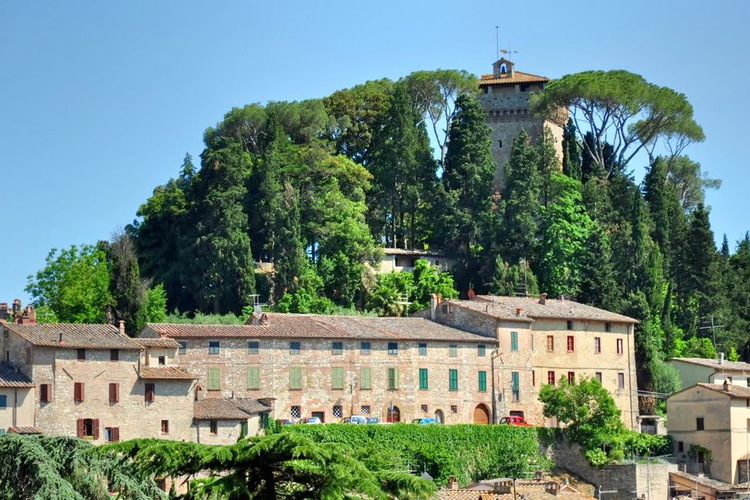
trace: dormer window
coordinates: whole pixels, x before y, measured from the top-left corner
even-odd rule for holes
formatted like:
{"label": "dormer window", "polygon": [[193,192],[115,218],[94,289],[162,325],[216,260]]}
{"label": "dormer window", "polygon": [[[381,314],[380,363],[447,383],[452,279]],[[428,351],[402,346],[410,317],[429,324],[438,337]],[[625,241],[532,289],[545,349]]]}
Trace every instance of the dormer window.
{"label": "dormer window", "polygon": [[507,74],[507,65],[504,63],[502,63],[499,68],[499,71],[501,75],[503,75]]}

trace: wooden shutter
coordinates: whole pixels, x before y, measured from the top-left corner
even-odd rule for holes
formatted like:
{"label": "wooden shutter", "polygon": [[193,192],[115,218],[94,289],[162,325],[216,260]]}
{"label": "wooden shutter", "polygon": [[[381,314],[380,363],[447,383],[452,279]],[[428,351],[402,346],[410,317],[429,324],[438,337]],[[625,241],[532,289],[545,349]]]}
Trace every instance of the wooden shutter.
{"label": "wooden shutter", "polygon": [[221,369],[217,367],[208,367],[208,390],[221,390]]}
{"label": "wooden shutter", "polygon": [[99,439],[99,419],[93,419],[92,422],[92,435],[94,440]]}
{"label": "wooden shutter", "polygon": [[40,387],[40,402],[47,403],[51,401],[51,384],[41,384]]}
{"label": "wooden shutter", "polygon": [[389,380],[388,381],[389,385],[389,389],[399,389],[399,373],[398,368],[389,368],[388,375]]}
{"label": "wooden shutter", "polygon": [[332,389],[344,389],[344,368],[340,367],[332,367]]}
{"label": "wooden shutter", "polygon": [[360,369],[360,389],[367,390],[371,389],[371,367],[364,367]]}
{"label": "wooden shutter", "polygon": [[84,384],[80,382],[75,382],[74,385],[74,402],[83,402],[84,400]]}
{"label": "wooden shutter", "polygon": [[76,431],[78,439],[79,438],[83,438],[84,436],[85,428],[84,419],[78,419],[77,422]]}
{"label": "wooden shutter", "polygon": [[112,427],[110,433],[110,437],[112,442],[120,442],[119,427]]}
{"label": "wooden shutter", "polygon": [[260,389],[260,367],[248,367],[248,375],[247,388],[251,390],[255,390]]}
{"label": "wooden shutter", "polygon": [[153,402],[155,398],[155,384],[153,383],[146,383],[145,386],[145,401],[148,402]]}
{"label": "wooden shutter", "polygon": [[115,403],[119,402],[119,384],[117,383],[110,383],[109,386],[109,399],[110,403]]}

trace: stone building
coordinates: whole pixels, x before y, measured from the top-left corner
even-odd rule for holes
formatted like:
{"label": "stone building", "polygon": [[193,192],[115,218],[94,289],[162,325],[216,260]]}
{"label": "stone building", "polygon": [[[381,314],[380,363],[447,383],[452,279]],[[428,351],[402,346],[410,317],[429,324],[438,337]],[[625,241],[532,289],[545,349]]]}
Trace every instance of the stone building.
{"label": "stone building", "polygon": [[488,114],[488,124],[492,131],[492,153],[497,167],[494,186],[499,187],[503,184],[505,166],[509,159],[513,142],[521,130],[525,130],[533,141],[537,141],[543,136],[545,128],[550,131],[554,140],[559,162],[562,162],[562,145],[563,129],[568,119],[567,109],[560,109],[553,120],[547,120],[533,115],[529,109],[529,96],[534,92],[542,91],[550,80],[546,77],[525,73],[515,70],[514,63],[504,58],[494,62],[492,74],[482,75],[479,81],[480,94],[479,99]]}
{"label": "stone building", "polygon": [[675,368],[680,375],[681,389],[687,388],[699,383],[717,384],[722,385],[727,378],[733,385],[739,385],[750,387],[750,363],[726,360],[723,353],[720,353],[719,359],[693,358],[674,358],[667,360],[667,363]]}

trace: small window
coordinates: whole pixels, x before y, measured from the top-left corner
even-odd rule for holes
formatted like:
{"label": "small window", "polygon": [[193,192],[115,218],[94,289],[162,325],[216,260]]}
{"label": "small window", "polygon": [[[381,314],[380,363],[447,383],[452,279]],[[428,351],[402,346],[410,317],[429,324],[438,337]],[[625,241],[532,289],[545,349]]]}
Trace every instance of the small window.
{"label": "small window", "polygon": [[427,368],[420,368],[419,371],[419,389],[422,390],[428,390],[429,385],[428,377],[429,377]]}
{"label": "small window", "polygon": [[684,452],[684,442],[682,441],[678,441],[677,446],[678,452]]}
{"label": "small window", "polygon": [[419,356],[426,356],[427,354],[427,343],[419,343],[418,346],[418,352]]}
{"label": "small window", "polygon": [[600,354],[601,352],[601,338],[599,337],[595,337],[594,340],[594,353],[596,354]]}
{"label": "small window", "polygon": [[363,355],[370,355],[371,353],[371,343],[369,342],[361,342],[360,347],[360,354]]}
{"label": "small window", "polygon": [[331,350],[332,355],[342,355],[343,353],[343,342],[338,341],[334,341],[333,343],[332,341],[332,352]]}
{"label": "small window", "polygon": [[702,417],[697,417],[696,420],[696,430],[700,431],[704,430],[704,418]]}
{"label": "small window", "polygon": [[456,414],[458,411],[458,406],[456,405],[451,405],[450,407],[451,413]]}
{"label": "small window", "polygon": [[555,385],[555,372],[553,371],[548,371],[547,376],[548,380],[547,381],[548,384]]}
{"label": "small window", "polygon": [[259,342],[257,341],[249,341],[248,344],[248,354],[251,355],[257,355],[259,352]]}
{"label": "small window", "polygon": [[113,361],[119,361],[119,350],[117,349],[110,349],[110,360]]}
{"label": "small window", "polygon": [[619,338],[617,340],[617,354],[619,355],[623,354],[624,351],[623,346],[623,339]]}
{"label": "small window", "polygon": [[290,342],[290,354],[293,355],[299,355],[301,351],[301,343],[298,341],[294,341]]}
{"label": "small window", "polygon": [[155,398],[155,384],[153,383],[146,383],[145,386],[145,392],[144,399],[145,397],[145,402],[150,403],[154,402]]}
{"label": "small window", "polygon": [[536,386],[536,372],[532,370],[531,375],[532,373],[532,386]]}
{"label": "small window", "polygon": [[119,384],[117,383],[109,383],[109,402],[111,403],[115,403],[119,402]]}
{"label": "small window", "polygon": [[596,372],[595,375],[596,380],[601,384],[602,384],[602,372]]}
{"label": "small window", "polygon": [[503,145],[503,141],[502,140],[498,140],[498,148],[501,149],[502,149]]}
{"label": "small window", "polygon": [[548,352],[553,352],[554,350],[554,336],[550,335],[547,336],[546,344],[546,348]]}
{"label": "small window", "polygon": [[611,332],[611,323],[607,322],[606,322],[604,326],[605,326],[605,332]]}
{"label": "small window", "polygon": [[80,349],[77,349],[77,360],[80,361],[85,361],[86,359],[86,349],[82,348],[78,348]]}
{"label": "small window", "polygon": [[388,345],[388,354],[391,355],[398,355],[398,343],[396,342],[389,342]]}
{"label": "small window", "polygon": [[481,392],[486,392],[487,390],[487,372],[483,370],[479,371],[478,372],[478,391]]}
{"label": "small window", "polygon": [[80,382],[75,382],[74,385],[74,402],[79,403],[84,401],[84,383]]}
{"label": "small window", "polygon": [[575,372],[570,371],[570,372],[567,373],[567,377],[568,383],[572,385],[575,384]]}
{"label": "small window", "polygon": [[186,354],[187,348],[187,341],[178,341],[179,346],[178,353],[178,354],[182,355]]}
{"label": "small window", "polygon": [[158,359],[158,365],[162,366],[166,365],[166,357],[164,356],[159,356]]}
{"label": "small window", "polygon": [[511,336],[511,351],[517,351],[519,350],[518,337],[518,332],[516,331],[512,331],[510,332]]}
{"label": "small window", "polygon": [[212,435],[217,435],[218,433],[218,422],[215,420],[210,420],[209,423],[209,433]]}
{"label": "small window", "polygon": [[575,344],[574,337],[572,336],[567,336],[567,350],[569,353],[575,351]]}
{"label": "small window", "polygon": [[424,404],[420,407],[422,413],[428,413],[428,405]]}
{"label": "small window", "polygon": [[7,408],[7,395],[0,395],[0,408]]}
{"label": "small window", "polygon": [[361,405],[360,410],[361,414],[364,415],[370,415],[371,413],[371,406],[369,405]]}
{"label": "small window", "polygon": [[477,351],[478,357],[485,357],[486,355],[486,346],[483,344],[479,344],[477,347]]}
{"label": "small window", "polygon": [[291,406],[290,409],[290,417],[294,419],[295,418],[300,418],[301,416],[301,407],[299,406]]}
{"label": "small window", "polygon": [[625,389],[625,377],[624,373],[618,373],[618,389]]}
{"label": "small window", "polygon": [[220,342],[218,341],[210,341],[209,344],[209,350],[208,354],[211,355],[218,355],[220,352]]}
{"label": "small window", "polygon": [[169,420],[161,420],[161,433],[164,434],[169,434]]}
{"label": "small window", "polygon": [[120,441],[119,434],[119,428],[117,427],[107,427],[104,434],[106,442],[118,442]]}
{"label": "small window", "polygon": [[51,384],[40,384],[40,403],[48,403],[52,401],[52,397]]}
{"label": "small window", "polygon": [[452,391],[457,391],[458,389],[458,370],[456,369],[450,369],[449,372],[449,390]]}
{"label": "small window", "polygon": [[572,320],[568,320],[567,323],[567,330],[573,330],[573,322]]}
{"label": "small window", "polygon": [[449,357],[457,357],[457,345],[453,345],[453,344],[449,346]]}
{"label": "small window", "polygon": [[334,405],[332,409],[333,416],[336,418],[341,418],[343,414],[343,407],[340,405]]}

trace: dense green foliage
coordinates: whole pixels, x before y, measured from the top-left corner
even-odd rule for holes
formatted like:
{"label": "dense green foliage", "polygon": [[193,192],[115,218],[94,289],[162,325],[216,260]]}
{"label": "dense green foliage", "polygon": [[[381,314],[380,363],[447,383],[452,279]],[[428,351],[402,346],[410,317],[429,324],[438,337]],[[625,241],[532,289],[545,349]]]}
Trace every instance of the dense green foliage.
{"label": "dense green foliage", "polygon": [[388,464],[401,470],[425,471],[431,475],[437,484],[444,485],[450,476],[456,476],[462,484],[484,479],[500,477],[531,477],[536,470],[544,469],[551,464],[539,454],[536,429],[507,426],[467,425],[432,425],[424,426],[405,424],[389,425],[352,425],[288,426],[283,428],[282,433],[302,434],[317,442],[326,443],[338,443],[351,453],[359,453],[376,463]]}
{"label": "dense green foliage", "polygon": [[35,499],[40,500],[103,500],[112,498],[108,490],[117,493],[117,498],[125,500],[147,500],[167,498],[156,486],[151,475],[142,474],[129,464],[117,457],[100,455],[92,452],[94,448],[90,443],[79,439],[66,437],[26,436],[9,434],[0,437],[0,499],[13,500]]}
{"label": "dense green foliage", "polygon": [[344,445],[317,442],[297,433],[283,433],[259,438],[243,439],[232,445],[215,445],[148,439],[140,439],[99,447],[98,455],[120,460],[144,474],[159,477],[193,476],[201,472],[203,477],[191,481],[189,492],[179,498],[199,500],[222,499],[231,500],[288,498],[333,500],[356,499],[384,500],[398,498],[417,500],[430,498],[436,490],[433,483],[394,468],[392,462],[367,455],[360,450],[354,451]]}

